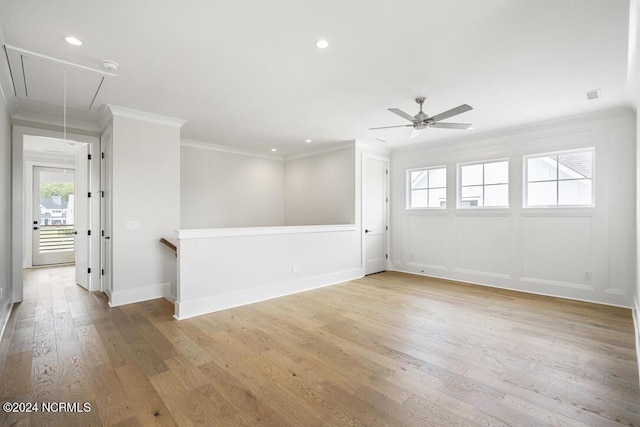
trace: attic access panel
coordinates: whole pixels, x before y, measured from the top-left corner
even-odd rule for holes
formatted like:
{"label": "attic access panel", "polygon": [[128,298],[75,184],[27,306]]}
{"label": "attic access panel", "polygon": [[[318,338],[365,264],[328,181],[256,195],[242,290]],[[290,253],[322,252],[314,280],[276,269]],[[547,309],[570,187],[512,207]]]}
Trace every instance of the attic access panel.
{"label": "attic access panel", "polygon": [[87,110],[91,109],[106,77],[115,75],[31,52],[5,45],[14,91],[15,97],[57,105],[65,105],[65,70],[66,72],[66,106]]}

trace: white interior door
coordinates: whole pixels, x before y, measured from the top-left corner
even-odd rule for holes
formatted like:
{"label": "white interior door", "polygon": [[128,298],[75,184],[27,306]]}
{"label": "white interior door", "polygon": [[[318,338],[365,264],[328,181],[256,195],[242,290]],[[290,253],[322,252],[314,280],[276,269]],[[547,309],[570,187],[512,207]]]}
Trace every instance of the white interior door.
{"label": "white interior door", "polygon": [[90,289],[90,275],[89,271],[90,263],[90,239],[89,235],[90,225],[90,211],[88,194],[90,189],[89,152],[90,146],[86,143],[76,143],[76,193],[77,195],[75,205],[75,245],[76,283],[86,289]]}
{"label": "white interior door", "polygon": [[387,270],[387,213],[388,199],[387,192],[388,160],[371,155],[363,154],[363,188],[362,195],[363,199],[362,206],[365,274],[371,274]]}
{"label": "white interior door", "polygon": [[33,204],[32,227],[32,266],[40,266],[67,263],[73,263],[75,258],[73,231],[74,227],[74,181],[75,172],[73,168],[66,168],[33,166],[33,189],[32,196]]}

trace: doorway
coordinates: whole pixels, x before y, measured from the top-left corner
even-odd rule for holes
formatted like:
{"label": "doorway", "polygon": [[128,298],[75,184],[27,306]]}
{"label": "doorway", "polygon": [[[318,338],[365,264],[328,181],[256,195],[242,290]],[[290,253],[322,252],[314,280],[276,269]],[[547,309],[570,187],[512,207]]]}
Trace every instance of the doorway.
{"label": "doorway", "polygon": [[32,266],[38,266],[71,263],[75,262],[74,220],[75,180],[75,168],[68,168],[33,166],[33,189],[32,198],[33,202],[32,229]]}
{"label": "doorway", "polygon": [[[14,186],[12,215],[13,221],[12,251],[13,255],[12,278],[14,284],[13,302],[21,302],[23,298],[23,269],[36,266],[53,266],[57,264],[76,264],[76,283],[92,291],[101,284],[98,277],[91,281],[91,267],[100,272],[99,233],[91,233],[91,225],[100,226],[100,197],[91,198],[91,194],[99,194],[100,176],[99,156],[92,162],[91,155],[93,150],[99,151],[99,137],[95,136],[68,133],[66,140],[62,132],[15,125],[13,129],[12,172]],[[41,190],[46,201],[41,204]]]}

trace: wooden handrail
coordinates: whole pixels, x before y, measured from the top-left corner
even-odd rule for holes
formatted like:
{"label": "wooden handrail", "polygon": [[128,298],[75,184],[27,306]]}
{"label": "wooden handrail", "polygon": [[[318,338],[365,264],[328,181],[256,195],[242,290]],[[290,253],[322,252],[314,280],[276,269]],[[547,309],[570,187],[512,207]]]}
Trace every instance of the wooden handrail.
{"label": "wooden handrail", "polygon": [[160,243],[161,243],[174,252],[175,253],[177,257],[177,249],[176,245],[175,245],[166,239],[164,238],[160,238]]}

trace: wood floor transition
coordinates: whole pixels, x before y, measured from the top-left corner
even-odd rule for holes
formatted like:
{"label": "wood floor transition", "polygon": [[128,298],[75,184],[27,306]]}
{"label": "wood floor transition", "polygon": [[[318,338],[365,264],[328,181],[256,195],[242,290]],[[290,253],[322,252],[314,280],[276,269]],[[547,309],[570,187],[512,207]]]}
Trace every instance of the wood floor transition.
{"label": "wood floor transition", "polygon": [[71,405],[47,407],[49,411],[0,413],[0,425],[74,425],[342,426],[559,426],[640,426],[640,401],[633,326],[630,310],[455,283],[389,272],[321,289],[181,321],[172,319],[173,305],[162,299],[110,309],[103,294],[87,292],[74,284],[72,267],[28,270],[25,277],[25,302],[15,306],[0,347],[0,392],[4,409],[7,403],[20,410],[20,403],[64,402]]}

